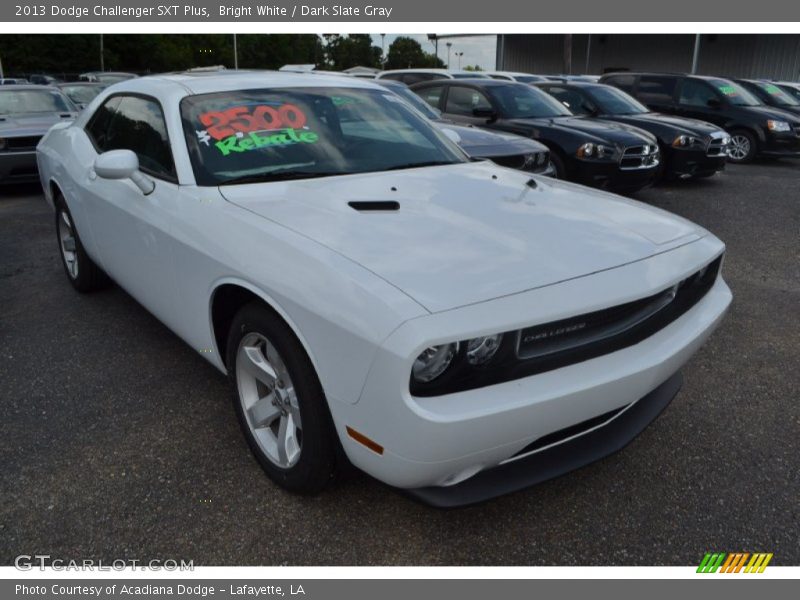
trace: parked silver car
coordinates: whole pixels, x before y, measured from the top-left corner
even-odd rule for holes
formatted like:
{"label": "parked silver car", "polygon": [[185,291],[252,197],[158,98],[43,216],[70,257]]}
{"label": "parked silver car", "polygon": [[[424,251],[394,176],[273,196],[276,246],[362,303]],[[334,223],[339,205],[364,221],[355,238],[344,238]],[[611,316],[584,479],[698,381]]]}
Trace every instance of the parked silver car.
{"label": "parked silver car", "polygon": [[76,107],[59,89],[37,85],[11,85],[0,88],[0,185],[5,184],[34,182],[38,181],[36,154],[36,146],[47,131],[56,123],[74,119],[77,113]]}

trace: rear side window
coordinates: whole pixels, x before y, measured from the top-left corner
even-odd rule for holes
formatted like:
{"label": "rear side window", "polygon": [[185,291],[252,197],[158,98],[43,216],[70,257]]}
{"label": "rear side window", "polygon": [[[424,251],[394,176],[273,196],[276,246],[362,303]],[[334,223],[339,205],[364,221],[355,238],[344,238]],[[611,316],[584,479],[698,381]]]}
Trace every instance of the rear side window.
{"label": "rear side window", "polygon": [[92,139],[98,152],[122,149],[132,150],[137,155],[142,171],[165,179],[175,179],[174,164],[165,121],[162,109],[156,101],[138,96],[126,96],[122,95],[111,98],[98,109],[87,127],[87,131]]}
{"label": "rear side window", "polygon": [[718,95],[709,85],[702,81],[690,79],[685,79],[682,84],[679,103],[682,105],[700,107],[708,107],[709,100],[718,99]]}
{"label": "rear side window", "polygon": [[447,97],[445,113],[468,116],[473,116],[473,109],[491,109],[492,105],[486,96],[478,90],[470,88],[457,86],[451,86]]}
{"label": "rear side window", "polygon": [[677,78],[668,76],[642,76],[639,83],[637,97],[641,100],[646,103],[664,104],[672,101],[677,82]]}
{"label": "rear side window", "polygon": [[440,85],[435,85],[418,91],[417,94],[427,103],[433,107],[439,109],[442,107],[440,105],[444,87]]}
{"label": "rear side window", "polygon": [[632,94],[633,92],[635,81],[635,76],[628,74],[621,74],[619,75],[615,75],[603,78],[602,82],[616,87],[628,93]]}

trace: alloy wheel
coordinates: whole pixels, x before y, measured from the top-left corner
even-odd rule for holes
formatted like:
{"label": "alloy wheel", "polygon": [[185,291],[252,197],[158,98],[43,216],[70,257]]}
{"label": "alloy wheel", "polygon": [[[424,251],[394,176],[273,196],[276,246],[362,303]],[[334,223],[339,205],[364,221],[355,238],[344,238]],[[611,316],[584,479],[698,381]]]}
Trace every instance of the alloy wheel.
{"label": "alloy wheel", "polygon": [[743,160],[749,155],[751,148],[750,140],[745,135],[732,135],[729,150],[729,156],[735,160]]}
{"label": "alloy wheel", "polygon": [[283,359],[273,344],[261,333],[249,333],[242,338],[237,351],[236,366],[236,376],[239,398],[249,428],[259,447],[267,458],[278,467],[288,469],[294,466],[300,458],[302,447],[302,424],[296,391]]}
{"label": "alloy wheel", "polygon": [[76,246],[76,241],[74,229],[67,211],[61,210],[58,222],[58,232],[61,251],[69,276],[73,279],[78,278],[79,267]]}

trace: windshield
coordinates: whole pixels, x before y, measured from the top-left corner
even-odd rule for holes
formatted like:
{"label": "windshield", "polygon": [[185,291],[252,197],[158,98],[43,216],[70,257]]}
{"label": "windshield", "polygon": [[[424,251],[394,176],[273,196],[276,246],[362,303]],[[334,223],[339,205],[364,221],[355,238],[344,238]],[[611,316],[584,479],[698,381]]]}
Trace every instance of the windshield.
{"label": "windshield", "polygon": [[786,93],[791,96],[796,100],[800,101],[800,87],[796,87],[789,85],[780,85],[780,88]]}
{"label": "windshield", "polygon": [[89,104],[104,88],[100,86],[95,86],[87,85],[85,86],[62,86],[61,89],[74,103],[81,104]]}
{"label": "windshield", "polygon": [[598,107],[601,113],[615,115],[621,115],[640,114],[650,112],[644,105],[626,93],[616,88],[609,86],[600,86],[587,88],[587,93]]}
{"label": "windshield", "polygon": [[758,82],[753,82],[753,84],[771,97],[775,104],[782,106],[796,106],[800,105],[799,101],[774,84],[767,82]]}
{"label": "windshield", "polygon": [[460,163],[466,160],[457,147],[405,102],[389,91],[353,88],[319,87],[236,91],[186,97],[181,103],[181,113],[188,148],[198,184],[205,186],[307,178]]}
{"label": "windshield", "polygon": [[512,119],[537,118],[546,118],[573,115],[561,102],[544,92],[528,85],[510,84],[506,85],[493,86],[487,88],[496,100],[501,109],[502,117]]}
{"label": "windshield", "polygon": [[487,79],[491,78],[487,75],[479,72],[465,72],[461,73],[455,72],[457,73],[451,73],[454,79]]}
{"label": "windshield", "polygon": [[0,95],[0,114],[49,113],[55,113],[74,112],[74,108],[60,92],[51,90],[1,90]]}
{"label": "windshield", "polygon": [[716,89],[721,92],[730,104],[741,106],[757,106],[763,103],[741,86],[733,81],[721,79],[712,79],[707,81]]}
{"label": "windshield", "polygon": [[398,86],[385,86],[390,90],[405,100],[429,119],[436,120],[441,119],[441,115],[432,107],[415,93],[406,86],[396,85]]}

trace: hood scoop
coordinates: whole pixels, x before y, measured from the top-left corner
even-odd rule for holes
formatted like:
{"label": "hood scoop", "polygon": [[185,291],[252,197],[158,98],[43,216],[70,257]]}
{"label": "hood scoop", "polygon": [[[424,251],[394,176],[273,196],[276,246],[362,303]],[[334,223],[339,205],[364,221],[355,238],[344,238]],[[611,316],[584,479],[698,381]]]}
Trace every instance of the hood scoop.
{"label": "hood scoop", "polygon": [[347,204],[355,210],[361,212],[386,212],[399,211],[400,207],[400,203],[396,201],[351,201]]}

